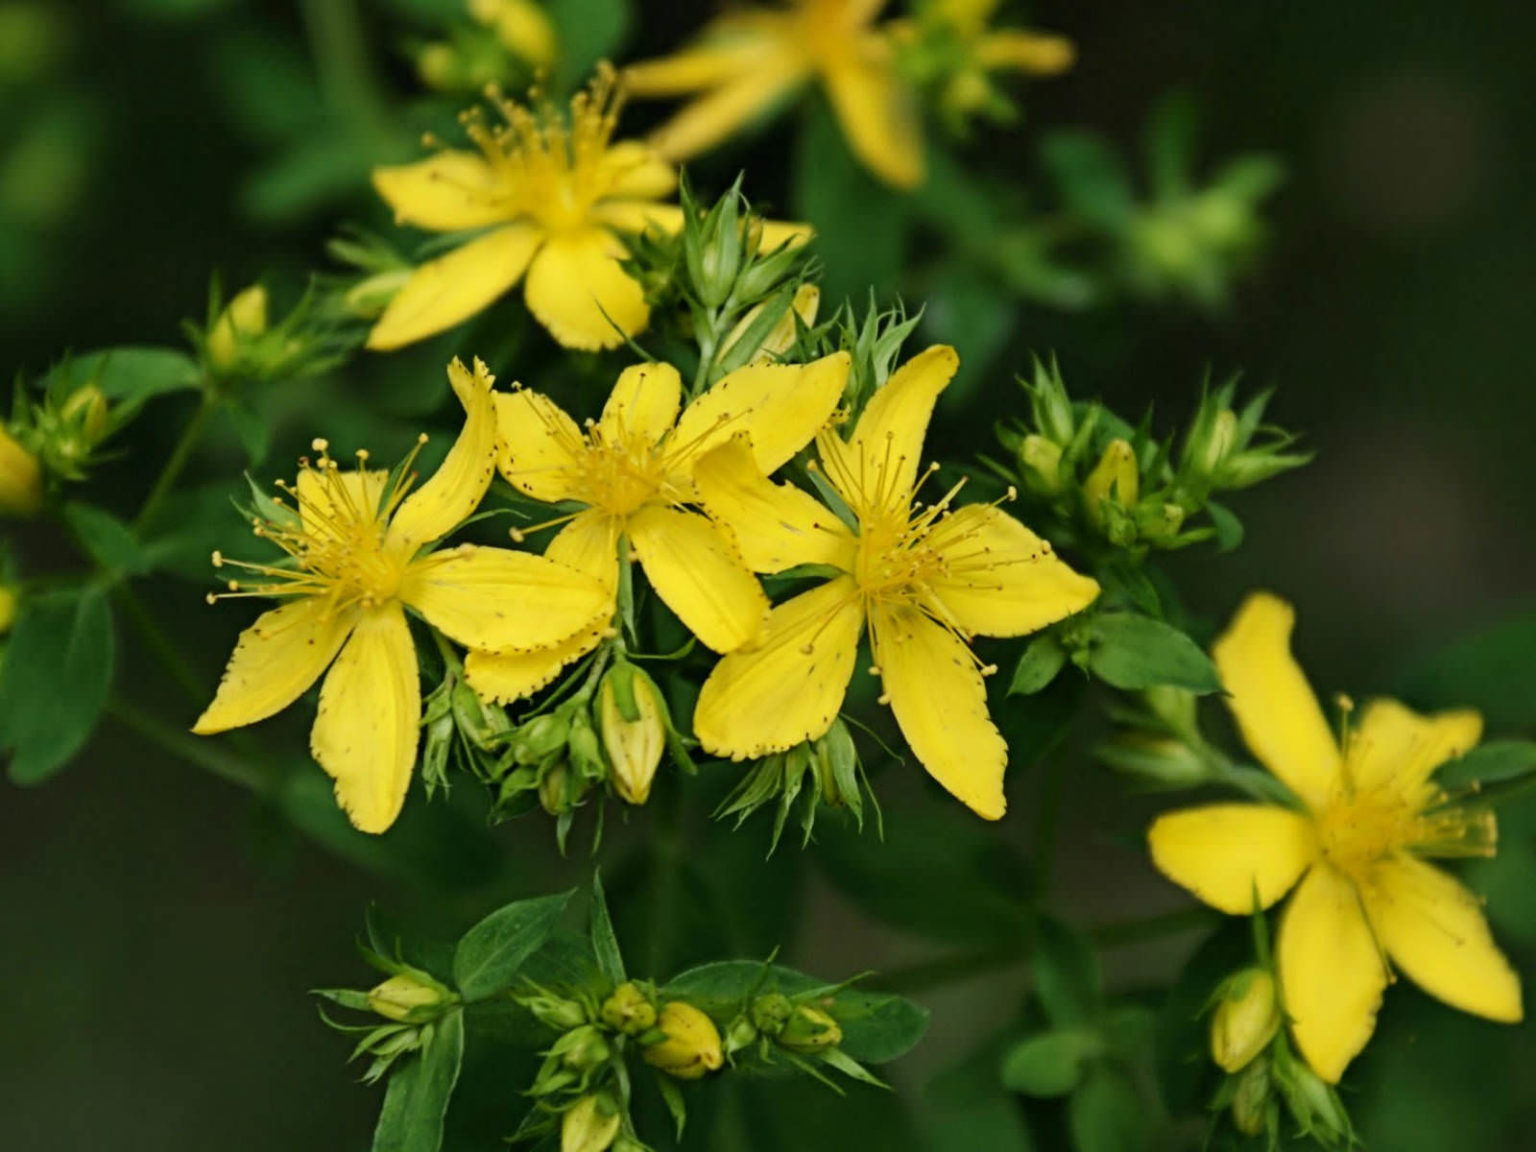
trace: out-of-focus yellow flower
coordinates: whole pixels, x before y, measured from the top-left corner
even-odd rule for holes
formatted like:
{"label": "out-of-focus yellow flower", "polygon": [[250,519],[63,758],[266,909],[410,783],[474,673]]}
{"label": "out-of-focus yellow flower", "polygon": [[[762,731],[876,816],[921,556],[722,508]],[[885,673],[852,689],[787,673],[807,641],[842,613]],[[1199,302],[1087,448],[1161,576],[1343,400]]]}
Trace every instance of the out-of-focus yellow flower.
{"label": "out-of-focus yellow flower", "polygon": [[729,14],[716,21],[696,45],[672,56],[631,65],[625,72],[631,93],[641,97],[697,96],[651,137],[652,143],[670,160],[681,161],[714,147],[803,85],[816,81],[824,86],[853,152],[877,177],[898,188],[918,186],[924,175],[923,145],[915,94],[896,71],[894,46],[884,30],[873,25],[885,0],[796,0],[784,9],[753,8]]}
{"label": "out-of-focus yellow flower", "polygon": [[6,428],[0,425],[0,516],[26,517],[36,512],[42,504],[43,492],[41,467],[36,456],[11,435]]}
{"label": "out-of-focus yellow flower", "polygon": [[215,321],[207,336],[205,351],[209,366],[219,373],[229,373],[239,365],[243,344],[263,335],[268,328],[268,294],[260,283],[243,289],[226,306]]}
{"label": "out-of-focus yellow flower", "polygon": [[988,715],[982,667],[967,644],[972,635],[1016,636],[1035,631],[1082,609],[1098,595],[1098,585],[1058,560],[1049,544],[993,505],[950,508],[959,486],[931,505],[915,504],[921,448],[934,404],[959,365],[954,349],[935,345],[909,361],[873,396],[848,441],[829,430],[817,438],[822,469],[858,522],[856,534],[806,491],[768,481],[743,438],[734,440],[701,458],[694,475],[705,509],[730,533],[748,565],[768,574],[804,564],[831,566],[840,575],[773,608],[762,644],[723,658],[702,688],[693,722],[705,750],[735,759],[760,757],[826,734],[839,711],[854,669],[861,630],[870,627],[875,667],[904,736],[928,772],[951,793],[988,820],[1002,817],[1007,746]]}
{"label": "out-of-focus yellow flower", "polygon": [[664,1005],[659,1014],[656,1027],[665,1035],[663,1039],[642,1049],[643,1058],[654,1067],[680,1079],[698,1079],[722,1066],[724,1059],[720,1035],[712,1019],[699,1009],[685,1002],[673,1001]]}
{"label": "out-of-focus yellow flower", "polygon": [[549,17],[540,5],[530,0],[469,0],[468,9],[472,18],[493,31],[497,39],[507,50],[536,67],[546,67],[553,63],[558,48],[555,29]]}
{"label": "out-of-focus yellow flower", "polygon": [[629,252],[622,236],[654,227],[671,234],[683,226],[681,208],[660,202],[676,189],[676,171],[649,146],[637,142],[611,142],[621,101],[611,70],[602,71],[589,89],[573,98],[568,118],[551,108],[530,109],[499,96],[494,99],[503,123],[489,126],[476,108],[465,115],[466,131],[479,151],[446,149],[419,163],[375,169],[374,185],[401,223],[444,233],[479,232],[451,252],[418,267],[390,303],[368,336],[368,348],[392,350],[449,328],[484,309],[523,279],[528,309],[564,346],[584,349],[613,348],[647,326],[650,311],[642,289],[620,266]]}
{"label": "out-of-focus yellow flower", "polygon": [[304,461],[295,486],[284,489],[296,508],[275,501],[273,514],[256,522],[256,532],[288,553],[290,565],[253,564],[214,557],[215,564],[249,571],[249,582],[231,580],[227,595],[283,598],[289,602],[264,614],[242,634],[214,699],[192,730],[205,735],[254,723],[287,708],[327,670],[310,747],[317,761],[334,778],[337,798],[359,830],[380,833],[392,825],[403,803],[417,754],[421,709],[416,653],[404,611],[408,606],[453,641],[479,649],[526,649],[557,643],[592,624],[609,602],[605,589],[591,577],[529,553],[467,545],[431,552],[432,544],[462,524],[480,502],[493,476],[497,436],[491,376],[477,360],[473,374],[455,360],[448,375],[467,413],[464,429],[434,477],[413,491],[410,460],[392,473],[369,470],[360,451],[357,470],[344,472],[316,440],[317,462]]}
{"label": "out-of-focus yellow flower", "polygon": [[1270,594],[1251,595],[1212,651],[1238,725],[1253,755],[1295,792],[1302,809],[1247,803],[1204,806],[1163,815],[1151,825],[1149,837],[1153,860],[1164,873],[1209,905],[1238,916],[1273,905],[1295,887],[1280,924],[1277,943],[1278,974],[1296,1046],[1319,1077],[1334,1083],[1371,1037],[1391,962],[1432,995],[1461,1010],[1506,1023],[1523,1018],[1520,979],[1494,943],[1477,898],[1449,874],[1425,862],[1425,858],[1492,855],[1497,832],[1492,812],[1453,805],[1431,779],[1436,767],[1476,746],[1482,730],[1479,714],[1464,710],[1421,716],[1392,700],[1373,700],[1340,746],[1288,645],[1295,618],[1292,607]]}
{"label": "out-of-focus yellow flower", "polygon": [[[588,574],[608,589],[610,615],[619,577],[619,541],[625,538],[657,594],[707,647],[725,653],[758,640],[770,606],[755,577],[712,522],[682,506],[695,499],[693,469],[701,455],[739,432],[752,436],[754,461],[767,472],[788,462],[828,422],[841,396],[850,366],[850,355],[841,351],[806,365],[756,365],[733,371],[681,411],[682,383],[676,368],[662,362],[631,366],[621,375],[598,420],[583,428],[543,394],[524,389],[496,397],[503,475],[515,488],[546,503],[575,502],[583,506],[552,540],[545,554]],[[595,648],[609,621],[545,651],[518,653],[471,652],[465,662],[467,681],[483,696],[503,702],[521,698],[551,682],[565,665]]]}

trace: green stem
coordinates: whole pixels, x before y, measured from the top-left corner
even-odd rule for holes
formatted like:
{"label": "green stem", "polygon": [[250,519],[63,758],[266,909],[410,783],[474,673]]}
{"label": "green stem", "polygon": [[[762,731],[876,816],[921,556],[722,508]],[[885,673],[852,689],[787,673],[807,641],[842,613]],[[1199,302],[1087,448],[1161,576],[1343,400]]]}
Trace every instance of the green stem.
{"label": "green stem", "polygon": [[258,769],[240,757],[231,755],[205,739],[193,735],[121,699],[112,699],[106,707],[107,714],[140,736],[175,756],[208,771],[219,778],[258,793],[266,791],[269,781]]}
{"label": "green stem", "polygon": [[202,438],[215,405],[213,394],[205,389],[199,408],[187,424],[133,522],[133,528],[137,534],[142,534],[173,489]]}
{"label": "green stem", "polygon": [[356,0],[303,0],[302,8],[312,54],[326,100],[379,150],[383,150],[390,136],[390,119],[383,92],[372,64],[373,57],[365,38]]}
{"label": "green stem", "polygon": [[194,703],[202,703],[208,688],[203,680],[188,663],[133,589],[126,583],[115,588],[115,596],[121,609],[168,674]]}
{"label": "green stem", "polygon": [[1217,914],[1202,906],[1194,906],[1143,917],[1096,926],[1088,930],[1088,934],[1097,947],[1105,949],[1121,947],[1208,926],[1216,922]]}

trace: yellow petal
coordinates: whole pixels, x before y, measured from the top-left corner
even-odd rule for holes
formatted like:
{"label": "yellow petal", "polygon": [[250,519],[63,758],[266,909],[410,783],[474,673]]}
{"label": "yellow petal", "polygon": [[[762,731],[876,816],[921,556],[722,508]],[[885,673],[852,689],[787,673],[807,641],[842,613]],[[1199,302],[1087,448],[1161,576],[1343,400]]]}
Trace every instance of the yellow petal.
{"label": "yellow petal", "polygon": [[1064,37],[1017,30],[1002,30],[984,35],[976,44],[975,55],[978,64],[987,70],[1010,69],[1036,75],[1055,75],[1070,69],[1075,61],[1076,51],[1072,41]]}
{"label": "yellow petal", "polygon": [[1478,898],[1451,875],[1405,853],[1377,864],[1365,896],[1378,939],[1396,966],[1427,992],[1455,1008],[1501,1022],[1515,1023],[1523,1019],[1521,981],[1492,938]]}
{"label": "yellow petal", "polygon": [[805,78],[804,67],[790,55],[773,55],[754,63],[717,87],[689,103],[650,135],[649,140],[661,155],[672,161],[683,161],[707,151],[751,124]]}
{"label": "yellow petal", "polygon": [[505,704],[531,695],[554,681],[566,666],[593,650],[602,639],[613,610],[613,594],[617,584],[617,543],[620,528],[613,518],[595,509],[586,509],[570,521],[549,544],[545,556],[595,579],[606,590],[605,612],[597,624],[556,645],[535,651],[496,653],[470,651],[465,660],[466,680],[480,696]]}
{"label": "yellow petal", "polygon": [[[762,253],[771,253],[786,245],[799,245],[809,242],[815,235],[814,227],[808,223],[760,219],[757,250]],[[806,320],[808,324],[813,322],[815,310],[813,306],[810,317]],[[797,292],[796,309],[800,308],[801,297]]]}
{"label": "yellow petal", "polygon": [[694,467],[694,479],[700,499],[707,513],[732,540],[749,567],[758,572],[776,573],[801,564],[827,564],[847,570],[851,569],[856,542],[849,530],[814,497],[789,484],[777,485],[764,476],[752,454],[751,443],[745,436],[738,436],[702,456]]}
{"label": "yellow petal", "polygon": [[276,714],[300,697],[316,680],[340,650],[356,618],[355,613],[335,613],[328,599],[307,596],[266,612],[241,634],[214,699],[193,726],[193,732],[205,735],[251,724]]}
{"label": "yellow petal", "polygon": [[509,394],[497,394],[494,399],[500,449],[497,464],[506,480],[521,491],[539,500],[552,503],[579,498],[583,491],[585,438],[573,419],[545,395],[529,390],[520,389]]}
{"label": "yellow petal", "polygon": [[625,90],[634,97],[647,98],[684,95],[729,82],[776,53],[776,45],[768,38],[748,35],[714,38],[669,56],[630,64],[623,71]]}
{"label": "yellow petal", "polygon": [[400,598],[446,636],[469,648],[490,651],[506,649],[528,650],[556,644],[593,625],[607,613],[611,598],[607,589],[592,577],[542,556],[504,549],[464,545],[428,556],[410,565],[400,589]]}
{"label": "yellow petal", "polygon": [[968,633],[992,636],[1017,636],[1032,632],[1080,611],[1098,597],[1098,582],[1075,572],[1056,555],[1050,546],[1013,517],[990,505],[975,505],[962,508],[936,526],[928,538],[944,562],[944,574],[929,584],[946,617]]}
{"label": "yellow petal", "polygon": [[849,54],[823,73],[828,93],[844,134],[857,158],[884,182],[902,190],[918,186],[924,179],[924,161],[921,128],[914,96],[895,69],[887,51],[880,49],[875,41],[868,41],[867,50]]}
{"label": "yellow petal", "polygon": [[456,441],[433,476],[408,496],[390,522],[389,538],[408,554],[457,528],[477,509],[495,474],[498,455],[497,417],[491,389],[495,381],[482,361],[475,359],[473,374],[456,358],[448,367],[448,378],[465,411],[465,422]]}
{"label": "yellow petal", "polygon": [[532,262],[525,287],[527,305],[542,325],[565,347],[590,350],[614,348],[645,328],[651,314],[642,287],[624,271],[619,261],[627,255],[623,242],[604,228],[594,227],[551,237]]}
{"label": "yellow petal", "polygon": [[552,647],[523,652],[486,652],[471,650],[466,656],[464,666],[467,683],[484,699],[504,704],[523,699],[555,681],[566,666],[592,651],[601,640],[601,633],[590,629]]}
{"label": "yellow petal", "polygon": [[541,228],[524,222],[501,227],[417,268],[386,309],[369,334],[366,347],[380,352],[395,349],[451,328],[491,305],[522,277],[545,237]]}
{"label": "yellow petal", "polygon": [[644,233],[653,229],[667,235],[674,235],[683,230],[686,218],[679,206],[636,200],[607,200],[593,206],[592,215],[607,226],[621,232]]}
{"label": "yellow petal", "polygon": [[374,169],[373,185],[395,213],[395,222],[443,232],[478,228],[506,221],[511,216],[507,185],[479,152],[448,150],[416,163]]}
{"label": "yellow petal", "polygon": [[[798,286],[790,306],[762,342],[752,359],[752,364],[769,364],[775,362],[794,345],[798,332],[798,323],[802,322],[808,327],[814,325],[819,306],[819,288],[810,282]],[[750,309],[737,323],[723,344],[729,350],[741,339],[767,306],[765,302]]]}
{"label": "yellow petal", "polygon": [[873,650],[885,692],[904,737],[923,766],[938,783],[985,819],[1001,819],[1007,807],[1002,788],[1008,748],[988,714],[984,679],[971,652],[962,640],[912,607],[880,605],[871,615]]}
{"label": "yellow petal", "polygon": [[819,450],[829,477],[856,512],[902,508],[909,504],[918,475],[923,443],[937,398],[948,385],[959,365],[958,354],[948,345],[933,345],[903,364],[869,400],[849,440],[845,442],[829,431],[820,437]]}
{"label": "yellow petal", "polygon": [[1257,592],[1248,596],[1224,634],[1213,645],[1212,654],[1228,696],[1228,702],[1248,747],[1260,762],[1283,781],[1315,812],[1323,807],[1338,776],[1340,757],[1333,734],[1304,674],[1291,655],[1289,643],[1295,616],[1292,607],[1269,593]]}
{"label": "yellow petal", "polygon": [[603,164],[609,175],[607,198],[618,200],[657,200],[670,196],[677,187],[678,179],[675,167],[659,155],[650,145],[637,140],[616,142],[610,146],[603,159]]}
{"label": "yellow petal", "polygon": [[1277,942],[1278,969],[1297,1047],[1315,1072],[1330,1083],[1337,1083],[1350,1061],[1364,1048],[1372,1033],[1388,975],[1354,886],[1328,864],[1318,864],[1307,873],[1282,915]]}
{"label": "yellow petal", "polygon": [[673,428],[681,405],[682,381],[676,368],[662,361],[629,366],[620,375],[604,407],[598,423],[605,441],[611,444],[632,444],[655,445]]}
{"label": "yellow petal", "polygon": [[668,445],[680,473],[686,474],[703,453],[742,433],[749,435],[760,471],[768,475],[779,468],[810,442],[830,418],[840,400],[851,363],[848,352],[837,352],[805,365],[749,365],[731,373],[690,404],[680,418]]}
{"label": "yellow petal", "polygon": [[646,506],[630,518],[627,526],[633,548],[653,589],[700,641],[717,652],[729,652],[760,639],[770,606],[757,581],[717,528],[702,516],[657,505]]}
{"label": "yellow petal", "polygon": [[716,665],[701,690],[694,717],[694,730],[706,752],[739,760],[784,750],[826,733],[839,712],[855,666],[864,610],[852,579],[841,577],[789,599],[771,611],[763,643],[755,648],[727,655]]}
{"label": "yellow petal", "polygon": [[364,614],[325,680],[311,737],[311,753],[334,781],[337,799],[355,827],[365,832],[382,833],[392,825],[404,802],[416,757],[421,709],[419,677],[414,648],[404,614],[396,604]]}
{"label": "yellow petal", "polygon": [[1205,903],[1233,916],[1252,913],[1256,896],[1261,908],[1268,908],[1287,893],[1317,856],[1318,846],[1312,822],[1305,815],[1277,806],[1234,803],[1197,807],[1164,814],[1152,823],[1148,835],[1153,862],[1166,876]]}
{"label": "yellow petal", "polygon": [[1481,738],[1482,718],[1473,710],[1448,711],[1426,716],[1416,713],[1395,700],[1379,699],[1366,704],[1350,737],[1346,760],[1346,776],[1358,792],[1389,788],[1405,796],[1415,796],[1439,766],[1472,750]]}

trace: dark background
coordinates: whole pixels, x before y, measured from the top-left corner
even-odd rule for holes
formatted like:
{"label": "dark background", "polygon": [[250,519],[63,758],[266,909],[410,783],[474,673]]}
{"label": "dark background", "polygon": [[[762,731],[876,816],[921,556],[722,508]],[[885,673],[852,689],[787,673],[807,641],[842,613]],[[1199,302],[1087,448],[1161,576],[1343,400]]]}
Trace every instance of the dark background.
{"label": "dark background", "polygon": [[[1057,352],[1073,388],[1133,410],[1185,411],[1207,366],[1279,388],[1272,414],[1319,453],[1315,464],[1242,500],[1249,542],[1233,557],[1196,551],[1175,566],[1192,606],[1214,623],[1254,584],[1275,588],[1300,606],[1299,651],[1321,692],[1387,690],[1421,652],[1531,604],[1535,563],[1529,350],[1536,290],[1534,9],[1500,2],[1101,3],[1034,5],[1033,23],[1070,34],[1081,50],[1074,73],[1031,90],[1026,128],[991,145],[1029,177],[1032,128],[1084,124],[1130,145],[1150,103],[1175,86],[1191,90],[1204,110],[1206,152],[1272,151],[1288,165],[1268,257],[1220,317],[1132,304],[1080,316],[1025,306],[1002,366],[1022,369],[1031,350]],[[377,1098],[344,1068],[345,1041],[321,1028],[306,988],[367,980],[351,944],[370,899],[455,931],[488,906],[484,892],[447,896],[354,867],[298,838],[245,795],[106,726],[72,770],[41,790],[5,789],[0,812],[0,1146],[11,1150],[364,1148]],[[44,3],[58,34],[54,48],[11,52],[27,83],[0,89],[0,365],[36,374],[66,348],[179,341],[179,320],[200,315],[212,269],[235,285],[267,270],[311,267],[336,218],[375,211],[363,190],[292,225],[252,219],[249,178],[271,155],[271,142],[231,126],[220,66],[230,39],[260,34],[302,42],[302,21],[286,4]],[[1531,1050],[1399,989],[1384,1016],[1383,1050],[1365,1065],[1358,1105],[1377,1149],[1530,1147],[1531,1103],[1503,1062]],[[1073,781],[1056,904],[1078,924],[1179,902],[1126,841],[1099,833],[1107,778],[1087,766]],[[923,956],[922,945],[867,922],[817,885],[792,958],[830,977]],[[933,1035],[896,1075],[914,1084],[963,1047],[1018,984],[984,979],[924,998],[937,1015]],[[554,860],[545,827],[530,820],[501,831],[519,891],[579,872]],[[941,409],[940,442],[970,449],[976,428],[1017,407],[1014,387],[1002,370],[964,406]],[[706,180],[742,164],[753,196],[782,200],[782,127],[700,170]],[[645,3],[633,42],[648,52],[668,47],[701,22],[703,5]],[[234,633],[234,609],[209,622],[198,586],[167,581],[150,595],[188,628]],[[1179,942],[1110,971],[1122,986],[1167,974],[1185,946]],[[178,430],[173,414],[147,434],[167,446]],[[128,463],[112,474],[129,490],[148,481]],[[389,79],[408,88],[408,71],[390,63]],[[209,474],[238,466],[210,456]]]}

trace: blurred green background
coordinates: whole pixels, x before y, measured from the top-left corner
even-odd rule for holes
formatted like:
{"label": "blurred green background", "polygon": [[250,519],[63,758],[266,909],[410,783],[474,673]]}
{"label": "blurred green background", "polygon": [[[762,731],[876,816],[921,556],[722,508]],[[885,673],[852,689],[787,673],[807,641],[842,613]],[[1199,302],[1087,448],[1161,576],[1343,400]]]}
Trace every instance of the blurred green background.
{"label": "blurred green background", "polygon": [[[1032,87],[1020,129],[983,134],[974,151],[1026,181],[1038,178],[1030,134],[1062,126],[1092,126],[1130,147],[1153,101],[1177,87],[1198,99],[1206,155],[1271,151],[1288,166],[1267,257],[1219,316],[1132,303],[1079,314],[1026,304],[987,372],[942,412],[936,435],[954,453],[975,449],[976,430],[1019,409],[1012,377],[1032,351],[1057,353],[1073,391],[1178,419],[1207,367],[1278,389],[1273,417],[1303,432],[1318,461],[1241,501],[1249,542],[1232,557],[1194,549],[1175,565],[1190,605],[1214,624],[1254,585],[1271,586],[1300,607],[1299,652],[1321,691],[1425,690],[1410,669],[1451,640],[1536,607],[1536,472],[1531,463],[1531,308],[1536,295],[1534,8],[1500,3],[1158,3],[1032,4],[1031,23],[1071,35],[1081,58],[1071,75]],[[0,832],[0,1147],[35,1152],[83,1148],[284,1150],[365,1148],[379,1094],[354,1083],[343,1040],[320,1027],[306,988],[365,979],[351,946],[368,901],[451,933],[488,908],[496,890],[525,893],[581,877],[585,860],[558,861],[541,821],[498,829],[499,857],[443,865],[486,880],[469,891],[405,882],[327,855],[245,794],[153,752],[120,728],[105,725],[80,763],[44,789],[4,791]],[[399,141],[349,94],[348,76],[306,71],[318,7],[230,0],[0,1],[0,364],[36,375],[65,349],[177,341],[179,320],[200,315],[213,269],[232,287],[270,270],[300,275],[343,217],[383,222],[362,181],[370,132],[386,152]],[[1536,1148],[1536,1064],[1529,1030],[1499,1032],[1397,989],[1349,1100],[1374,1148]],[[1076,924],[1095,924],[1181,902],[1143,860],[1134,835],[1147,803],[1104,805],[1109,778],[1084,760],[1070,782],[1054,905]],[[830,977],[921,962],[934,947],[871,920],[816,880],[787,953],[798,966]],[[1012,1012],[1021,979],[981,978],[917,997],[936,1012],[930,1039],[891,1074],[913,1091]],[[783,1090],[740,1103],[743,1131],[778,1125],[796,1148],[880,1113],[880,1101]],[[700,183],[718,190],[742,167],[753,199],[784,205],[792,129],[783,124],[696,167]],[[640,1],[631,24],[629,58],[668,49],[704,20],[706,4]],[[182,628],[232,637],[241,613],[204,614],[200,586],[166,581],[150,598]],[[380,81],[408,92],[411,70],[390,39],[400,9],[362,3]],[[1108,962],[1112,985],[1134,989],[1171,976],[1190,939]],[[1519,882],[1494,899],[1494,920],[1529,974],[1536,917]],[[1534,684],[1493,685],[1481,704],[1509,735],[1531,735]],[[125,461],[104,479],[141,492],[149,461]],[[606,863],[643,835],[642,819],[603,850]],[[167,446],[178,432],[173,404],[151,435]],[[241,460],[207,459],[209,474],[233,474]],[[467,827],[477,820],[476,798],[456,794]],[[28,558],[46,567],[51,542],[37,539]],[[773,864],[786,873],[803,864],[789,848]],[[292,140],[309,141],[308,160],[292,161]],[[1022,804],[1010,833],[1028,839]],[[888,1146],[916,1146],[908,1125]],[[368,360],[349,373],[366,390]],[[740,854],[761,851],[760,827]],[[512,1112],[519,1079],[503,1085]]]}

